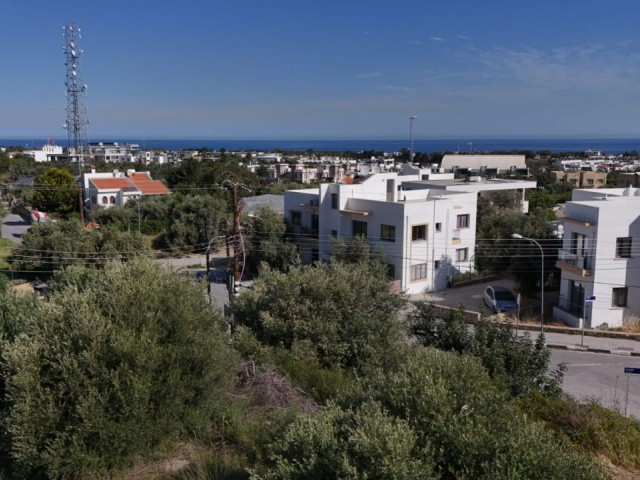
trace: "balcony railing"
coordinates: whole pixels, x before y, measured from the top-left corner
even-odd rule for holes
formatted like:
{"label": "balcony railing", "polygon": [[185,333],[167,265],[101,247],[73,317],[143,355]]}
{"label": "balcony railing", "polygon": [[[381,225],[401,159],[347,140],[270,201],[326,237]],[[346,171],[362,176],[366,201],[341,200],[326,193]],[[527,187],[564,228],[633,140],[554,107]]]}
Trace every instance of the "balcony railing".
{"label": "balcony railing", "polygon": [[592,270],[592,258],[589,256],[584,256],[564,250],[560,249],[558,252],[558,261],[567,264],[576,268],[588,271]]}

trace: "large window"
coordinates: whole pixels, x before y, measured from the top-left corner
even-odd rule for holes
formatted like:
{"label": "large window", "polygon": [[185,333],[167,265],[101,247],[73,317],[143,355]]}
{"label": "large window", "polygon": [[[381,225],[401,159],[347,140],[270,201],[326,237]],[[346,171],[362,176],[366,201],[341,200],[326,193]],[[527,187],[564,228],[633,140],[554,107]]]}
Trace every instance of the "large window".
{"label": "large window", "polygon": [[294,225],[301,225],[302,221],[302,213],[298,211],[291,211],[290,213],[291,219],[291,223]]}
{"label": "large window", "polygon": [[616,240],[616,257],[623,258],[631,258],[632,241],[632,237],[618,237]]}
{"label": "large window", "polygon": [[426,240],[426,225],[416,225],[412,227],[412,241],[422,241]]}
{"label": "large window", "polygon": [[620,288],[613,288],[612,293],[612,307],[627,307],[627,287],[622,287]]}
{"label": "large window", "polygon": [[338,209],[338,194],[336,193],[331,193],[331,208],[334,209]]}
{"label": "large window", "polygon": [[460,215],[457,215],[457,224],[456,228],[460,229],[463,228],[469,228],[470,224],[470,215],[468,214],[464,214]]}
{"label": "large window", "polygon": [[355,220],[352,222],[353,236],[353,237],[360,236],[367,237],[367,222],[359,221]]}
{"label": "large window", "polygon": [[457,249],[456,252],[456,261],[459,262],[463,262],[468,261],[468,248],[465,248],[461,249]]}
{"label": "large window", "polygon": [[382,224],[380,227],[380,239],[383,241],[395,242],[395,226]]}
{"label": "large window", "polygon": [[411,268],[411,281],[416,280],[425,279],[427,276],[427,265],[428,264],[424,263],[422,264],[412,265]]}

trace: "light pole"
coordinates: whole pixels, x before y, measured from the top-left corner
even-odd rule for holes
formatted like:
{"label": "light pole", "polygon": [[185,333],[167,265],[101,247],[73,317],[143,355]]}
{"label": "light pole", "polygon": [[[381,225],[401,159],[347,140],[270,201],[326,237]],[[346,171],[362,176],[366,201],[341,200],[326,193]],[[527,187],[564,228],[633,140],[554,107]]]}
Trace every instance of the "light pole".
{"label": "light pole", "polygon": [[512,233],[511,238],[515,239],[519,239],[526,240],[530,241],[537,245],[540,250],[541,256],[541,309],[540,313],[541,329],[541,333],[544,333],[544,277],[544,252],[540,244],[535,240],[521,235],[517,233]]}

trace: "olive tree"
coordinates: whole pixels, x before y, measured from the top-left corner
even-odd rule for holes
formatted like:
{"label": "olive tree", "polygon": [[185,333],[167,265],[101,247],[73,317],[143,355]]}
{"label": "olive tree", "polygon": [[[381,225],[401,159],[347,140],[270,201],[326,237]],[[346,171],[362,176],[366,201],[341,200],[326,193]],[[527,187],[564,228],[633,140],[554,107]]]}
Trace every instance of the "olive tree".
{"label": "olive tree", "polygon": [[220,315],[208,306],[201,291],[188,279],[164,271],[151,260],[141,259],[126,263],[109,263],[102,269],[58,274],[58,285],[47,300],[31,304],[30,319],[22,334],[4,348],[3,357],[6,386],[3,423],[18,477],[30,479],[44,474],[47,478],[82,478],[97,477],[122,466],[137,456],[148,451],[168,436],[191,435],[205,428],[224,400],[226,391],[232,386],[236,360],[227,343]]}

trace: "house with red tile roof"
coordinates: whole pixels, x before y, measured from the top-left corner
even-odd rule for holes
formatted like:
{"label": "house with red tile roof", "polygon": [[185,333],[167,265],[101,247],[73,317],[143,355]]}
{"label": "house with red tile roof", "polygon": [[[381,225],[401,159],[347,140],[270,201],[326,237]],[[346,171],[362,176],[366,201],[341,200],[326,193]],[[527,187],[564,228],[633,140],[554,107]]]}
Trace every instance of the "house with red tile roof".
{"label": "house with red tile roof", "polygon": [[171,194],[171,192],[162,182],[152,179],[149,172],[136,172],[130,169],[126,173],[116,170],[106,173],[97,173],[92,169],[91,174],[85,174],[83,180],[85,191],[85,195],[91,207],[101,206],[106,208],[114,206],[124,206],[129,199],[137,199],[146,196],[153,196]]}

